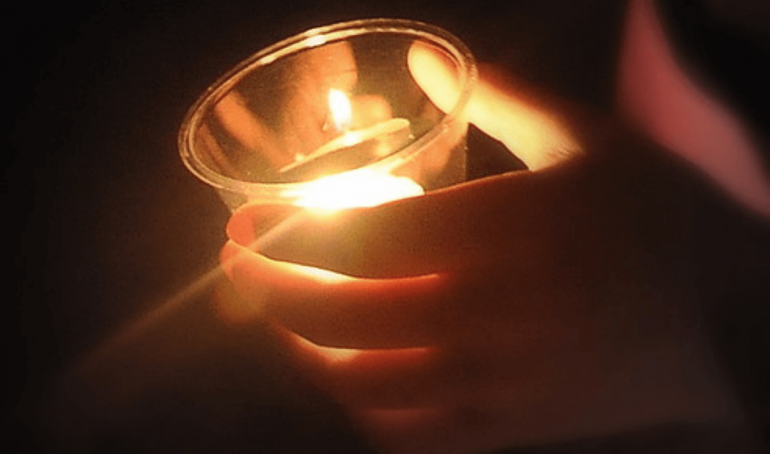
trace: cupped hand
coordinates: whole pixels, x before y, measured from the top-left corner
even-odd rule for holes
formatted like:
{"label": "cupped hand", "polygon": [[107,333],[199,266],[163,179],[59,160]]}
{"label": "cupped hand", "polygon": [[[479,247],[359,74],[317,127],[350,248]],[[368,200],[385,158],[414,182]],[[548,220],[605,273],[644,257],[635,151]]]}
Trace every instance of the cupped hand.
{"label": "cupped hand", "polygon": [[[670,155],[605,118],[541,94],[513,78],[484,67],[468,108],[469,121],[511,149],[530,169],[496,176],[376,207],[328,213],[301,212],[302,221],[269,247],[255,251],[249,248],[260,231],[287,208],[247,206],[235,213],[228,227],[229,241],[221,254],[228,275],[259,316],[268,317],[298,363],[320,386],[343,404],[373,443],[390,453],[469,453],[527,444],[589,436],[657,423],[730,418],[734,409],[703,332],[703,297],[699,283],[708,278],[713,263],[702,257],[700,223],[720,214],[722,200],[715,190]],[[453,87],[436,60],[425,49],[415,48],[410,55],[410,69],[438,106]]]}

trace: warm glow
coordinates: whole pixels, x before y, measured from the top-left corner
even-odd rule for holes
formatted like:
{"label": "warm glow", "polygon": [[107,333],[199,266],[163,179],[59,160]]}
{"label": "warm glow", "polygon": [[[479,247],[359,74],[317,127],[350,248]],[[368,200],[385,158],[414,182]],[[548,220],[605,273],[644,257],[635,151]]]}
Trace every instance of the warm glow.
{"label": "warm glow", "polygon": [[286,196],[296,197],[295,205],[309,208],[334,209],[340,209],[358,207],[369,207],[404,198],[420,195],[424,193],[423,188],[411,179],[406,177],[399,177],[369,169],[359,169],[325,177],[303,184],[300,190],[287,191]]}
{"label": "warm glow", "polygon": [[336,130],[341,132],[349,129],[352,123],[352,108],[351,103],[345,93],[340,90],[334,89],[329,90],[328,98],[329,108],[334,126]]}

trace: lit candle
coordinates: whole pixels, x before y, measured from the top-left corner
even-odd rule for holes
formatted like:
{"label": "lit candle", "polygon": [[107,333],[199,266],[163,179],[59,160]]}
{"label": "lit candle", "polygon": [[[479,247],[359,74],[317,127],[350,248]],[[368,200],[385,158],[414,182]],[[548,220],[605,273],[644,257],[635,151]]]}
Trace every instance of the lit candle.
{"label": "lit candle", "polygon": [[349,130],[353,117],[351,103],[343,91],[331,89],[328,95],[329,109],[335,128],[343,133],[320,147],[311,153],[280,169],[282,179],[291,181],[306,180],[359,168],[376,161],[398,151],[410,142],[411,137],[410,122],[403,118],[392,118],[362,129]]}
{"label": "lit candle", "polygon": [[[286,178],[308,180],[282,192],[282,196],[292,201],[294,205],[310,209],[319,209],[327,211],[358,207],[370,207],[396,200],[424,194],[424,188],[408,177],[391,175],[385,170],[365,166],[400,149],[410,141],[410,122],[401,118],[392,118],[363,129],[347,130],[352,122],[352,108],[346,95],[337,89],[329,92],[329,108],[335,127],[344,133],[328,142],[312,153],[281,169],[280,173]],[[305,217],[301,211],[286,219],[260,237],[255,245],[259,249],[263,250],[302,224]]]}
{"label": "lit candle", "polygon": [[398,151],[410,140],[410,122],[402,118],[391,118],[364,129],[348,130],[353,122],[353,111],[350,100],[342,90],[330,89],[328,96],[328,103],[331,119],[336,129],[345,133],[328,142],[309,155],[281,169],[282,173],[296,174],[317,171],[327,175],[301,184],[300,188],[285,191],[284,195],[294,200],[295,205],[311,208],[336,209],[377,205],[397,199],[422,194],[424,189],[409,178],[390,175],[383,169],[377,170],[363,165]]}

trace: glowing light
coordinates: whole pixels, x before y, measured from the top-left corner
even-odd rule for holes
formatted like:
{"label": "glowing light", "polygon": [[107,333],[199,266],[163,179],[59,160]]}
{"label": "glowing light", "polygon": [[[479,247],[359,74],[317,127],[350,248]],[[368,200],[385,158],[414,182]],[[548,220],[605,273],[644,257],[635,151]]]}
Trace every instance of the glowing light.
{"label": "glowing light", "polygon": [[350,128],[352,121],[352,108],[351,103],[345,93],[340,90],[334,89],[330,89],[328,96],[328,102],[333,124],[337,131],[344,131]]}
{"label": "glowing light", "polygon": [[[334,210],[357,207],[369,207],[399,199],[424,194],[424,189],[410,178],[393,176],[382,169],[359,168],[353,170],[323,177],[302,184],[299,188],[285,191],[282,195],[293,200],[295,205],[310,208]],[[281,171],[286,172],[312,159],[343,150],[349,155],[354,152],[359,155],[363,153],[371,153],[379,150],[378,146],[389,145],[388,150],[393,149],[392,141],[397,138],[409,139],[409,121],[398,118],[388,120],[362,130],[350,130],[353,115],[351,103],[347,95],[341,90],[331,89],[328,94],[328,102],[331,120],[335,128],[343,134],[328,142],[305,158],[286,167]],[[343,159],[346,155],[337,153],[336,158]]]}
{"label": "glowing light", "polygon": [[357,207],[370,207],[396,200],[423,194],[424,190],[421,186],[408,177],[399,177],[369,169],[359,169],[325,177],[303,184],[301,189],[286,192],[286,196],[296,199],[294,203],[299,206],[310,208],[328,209],[332,210]]}

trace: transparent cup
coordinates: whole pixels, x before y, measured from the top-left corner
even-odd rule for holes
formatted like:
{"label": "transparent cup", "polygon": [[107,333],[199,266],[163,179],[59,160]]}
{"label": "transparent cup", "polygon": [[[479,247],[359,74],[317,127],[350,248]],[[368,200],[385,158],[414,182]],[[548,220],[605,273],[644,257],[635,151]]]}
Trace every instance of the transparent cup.
{"label": "transparent cup", "polygon": [[[309,30],[264,49],[246,59],[209,87],[190,109],[182,125],[179,137],[180,154],[186,166],[198,177],[215,188],[231,211],[246,203],[285,204],[313,206],[332,180],[338,191],[330,196],[340,207],[370,205],[455,184],[465,180],[467,122],[464,112],[477,73],[473,56],[460,40],[440,28],[419,22],[391,19],[369,19],[341,23]],[[409,65],[410,52],[417,47],[432,53],[441,63],[457,89],[450,108],[439,109],[413,78]],[[347,202],[338,199],[361,194],[364,199]],[[365,195],[384,191],[385,197]]]}

